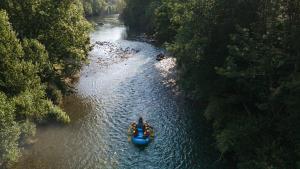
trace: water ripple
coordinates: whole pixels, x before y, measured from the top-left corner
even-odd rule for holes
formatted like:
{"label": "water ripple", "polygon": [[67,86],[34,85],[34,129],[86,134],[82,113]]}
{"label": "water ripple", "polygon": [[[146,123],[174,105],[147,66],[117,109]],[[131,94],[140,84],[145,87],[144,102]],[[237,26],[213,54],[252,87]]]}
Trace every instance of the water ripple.
{"label": "water ripple", "polygon": [[[210,136],[206,134],[208,128],[204,121],[198,115],[194,115],[193,111],[185,100],[174,93],[174,86],[167,85],[164,81],[168,77],[166,73],[171,72],[172,65],[168,65],[169,61],[160,63],[156,61],[155,56],[164,51],[149,44],[142,42],[123,40],[125,27],[115,22],[99,27],[91,35],[92,42],[101,41],[109,41],[118,48],[128,48],[139,51],[131,57],[103,67],[97,61],[99,57],[114,55],[114,53],[106,52],[105,46],[99,46],[92,51],[90,57],[91,63],[83,68],[80,79],[76,87],[77,93],[66,98],[64,109],[71,114],[72,123],[68,126],[64,127],[54,125],[40,128],[37,133],[39,141],[32,147],[25,150],[23,160],[14,168],[25,169],[99,169],[125,169],[129,168],[162,169],[172,169],[176,168],[191,169],[195,168],[204,169],[218,168],[214,165],[210,165],[214,162],[214,154],[210,149]],[[135,120],[142,115],[155,129],[155,139],[148,147],[140,148],[128,142],[127,128],[130,123]],[[166,72],[162,69],[166,63],[168,66]],[[110,18],[111,23],[114,18]]]}

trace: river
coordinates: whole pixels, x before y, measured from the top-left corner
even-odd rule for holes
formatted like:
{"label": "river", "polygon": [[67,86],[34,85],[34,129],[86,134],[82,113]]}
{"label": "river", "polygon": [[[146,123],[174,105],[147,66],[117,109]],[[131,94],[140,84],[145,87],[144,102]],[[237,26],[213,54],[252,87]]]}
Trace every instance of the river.
{"label": "river", "polygon": [[[220,169],[217,159],[219,158],[214,150],[214,145],[211,135],[211,129],[205,120],[197,113],[193,105],[181,97],[174,84],[174,66],[173,59],[167,59],[159,62],[154,58],[163,50],[148,43],[133,39],[138,38],[127,38],[125,26],[114,16],[103,18],[94,18],[93,21],[98,24],[91,34],[91,43],[95,45],[89,56],[90,63],[83,67],[78,81],[75,86],[75,93],[65,98],[64,109],[71,115],[71,124],[64,126],[55,124],[39,127],[37,131],[36,143],[25,148],[21,160],[13,167],[17,169],[125,169],[129,168],[160,169]],[[141,116],[155,128],[155,139],[146,148],[137,147],[128,141],[127,131],[129,124]]]}

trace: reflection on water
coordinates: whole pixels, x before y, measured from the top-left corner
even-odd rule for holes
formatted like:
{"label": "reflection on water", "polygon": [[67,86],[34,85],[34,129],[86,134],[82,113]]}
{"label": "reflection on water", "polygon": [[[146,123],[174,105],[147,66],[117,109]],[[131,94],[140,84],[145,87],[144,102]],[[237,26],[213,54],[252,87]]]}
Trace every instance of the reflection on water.
{"label": "reflection on water", "polygon": [[[103,26],[98,26],[91,36],[92,43],[99,41],[108,41],[119,49],[133,49],[137,52],[126,58],[113,62],[105,66],[101,66],[102,62],[98,62],[99,59],[108,59],[115,58],[117,54],[106,45],[98,45],[90,54],[91,63],[82,69],[80,80],[76,86],[76,94],[66,97],[64,108],[70,114],[72,123],[65,127],[53,125],[40,128],[37,134],[38,142],[24,151],[24,158],[13,168],[24,169],[108,169],[113,168],[121,169],[126,168],[165,169],[179,168],[184,169],[220,169],[215,159],[216,153],[212,150],[213,145],[209,133],[211,132],[205,121],[198,115],[193,112],[188,103],[174,93],[172,86],[164,84],[166,76],[162,74],[161,67],[154,57],[162,50],[149,44],[135,41],[124,40],[126,29],[114,16],[104,19],[95,19],[95,22],[104,22]],[[142,149],[136,147],[127,140],[127,130],[129,123],[135,120],[142,115],[154,128],[156,132],[155,140],[148,146]]]}
{"label": "reflection on water", "polygon": [[124,25],[120,24],[119,20],[118,19],[118,15],[112,15],[112,16],[105,18],[97,18],[93,19],[93,22],[97,25],[94,32],[91,35],[91,42],[93,43],[97,41],[107,41],[114,42],[121,39],[125,39],[127,36],[126,29]]}

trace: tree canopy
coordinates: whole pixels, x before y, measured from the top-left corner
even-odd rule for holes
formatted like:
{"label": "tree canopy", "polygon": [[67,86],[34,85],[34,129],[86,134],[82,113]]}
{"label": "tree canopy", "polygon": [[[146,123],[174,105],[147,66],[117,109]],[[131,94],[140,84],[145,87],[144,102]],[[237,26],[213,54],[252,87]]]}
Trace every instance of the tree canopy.
{"label": "tree canopy", "polygon": [[[126,25],[135,29],[154,35],[161,44],[165,44],[170,52],[176,57],[180,76],[180,85],[186,92],[189,97],[205,105],[205,111],[201,112],[213,123],[216,146],[220,151],[222,159],[227,160],[232,164],[231,168],[248,169],[283,169],[300,167],[300,114],[299,71],[300,55],[300,2],[295,0],[284,1],[280,0],[271,1],[253,0],[191,0],[187,1],[175,0],[144,1],[140,4],[135,0],[127,0],[127,5],[124,11],[123,16]],[[158,4],[153,10],[153,3]]]}
{"label": "tree canopy", "polygon": [[85,15],[88,16],[95,16],[111,14],[115,14],[120,13],[123,9],[125,5],[125,4],[124,0],[81,0],[84,8]]}
{"label": "tree canopy", "polygon": [[65,0],[61,1],[49,0],[26,0],[22,1],[14,0],[4,0],[0,2],[0,127],[0,167],[5,167],[16,161],[20,155],[20,146],[25,143],[27,138],[35,134],[35,123],[43,123],[49,120],[54,120],[63,123],[68,123],[70,120],[69,116],[56,105],[61,102],[62,94],[69,90],[68,84],[65,79],[71,76],[79,70],[82,64],[86,62],[87,53],[90,51],[89,38],[90,25],[83,16],[83,8],[80,1],[73,1]]}

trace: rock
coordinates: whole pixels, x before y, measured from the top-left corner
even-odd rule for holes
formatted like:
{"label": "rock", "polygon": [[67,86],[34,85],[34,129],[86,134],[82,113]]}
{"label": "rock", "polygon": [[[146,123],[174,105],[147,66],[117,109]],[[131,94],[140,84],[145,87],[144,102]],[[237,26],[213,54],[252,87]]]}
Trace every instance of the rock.
{"label": "rock", "polygon": [[114,46],[113,45],[111,42],[103,41],[97,41],[94,43],[100,46],[105,46],[103,45],[110,47]]}
{"label": "rock", "polygon": [[161,60],[165,59],[165,55],[162,53],[161,53],[157,55],[156,58],[157,61],[161,61]]}
{"label": "rock", "polygon": [[96,44],[101,46],[104,45],[104,42],[97,41]]}

